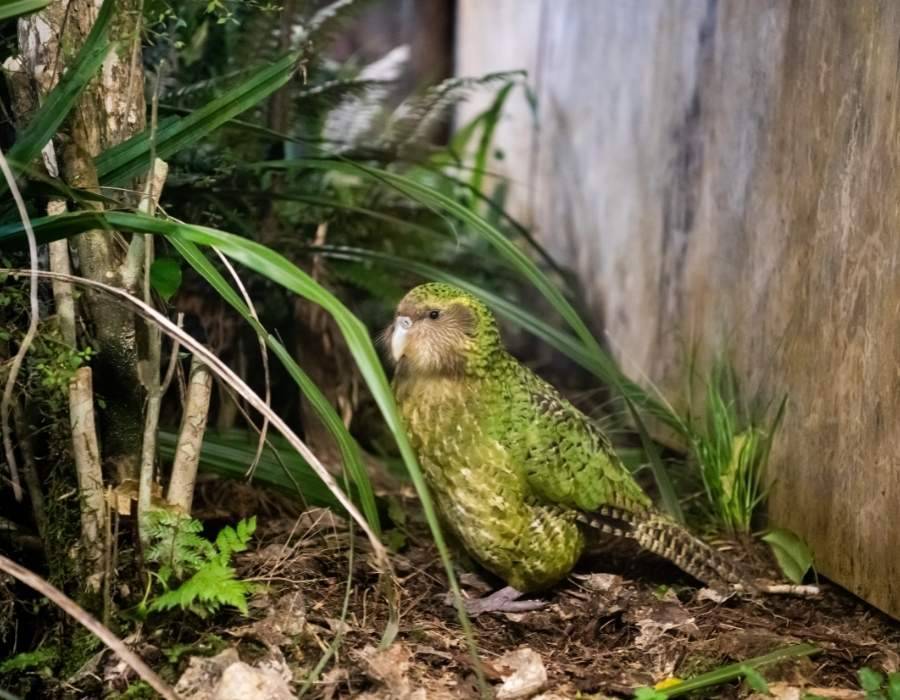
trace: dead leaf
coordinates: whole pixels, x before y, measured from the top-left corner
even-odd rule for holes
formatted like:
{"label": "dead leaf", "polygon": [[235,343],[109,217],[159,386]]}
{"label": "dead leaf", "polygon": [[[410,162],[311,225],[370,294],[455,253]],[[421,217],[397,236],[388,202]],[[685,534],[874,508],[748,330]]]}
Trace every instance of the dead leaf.
{"label": "dead leaf", "polygon": [[733,597],[734,592],[721,591],[710,587],[705,587],[700,589],[697,595],[697,601],[710,601],[720,605],[732,597]]}
{"label": "dead leaf", "polygon": [[627,614],[626,619],[635,623],[641,632],[634,642],[639,649],[647,649],[654,645],[661,636],[669,631],[676,630],[689,636],[695,636],[700,633],[694,619],[676,598],[674,601],[664,601],[648,606],[642,606]]}
{"label": "dead leaf", "polygon": [[503,679],[503,683],[497,691],[496,697],[500,700],[513,700],[519,698],[528,698],[539,692],[546,685],[548,677],[541,656],[529,647],[522,647],[505,654],[492,664],[501,672]]}
{"label": "dead leaf", "polygon": [[368,645],[354,655],[366,665],[366,671],[370,678],[383,685],[387,691],[387,695],[379,694],[365,694],[370,698],[388,697],[394,700],[425,700],[426,696],[424,689],[420,688],[413,691],[411,680],[408,676],[412,654],[404,644],[398,642],[393,644],[387,650],[377,650],[373,645]]}
{"label": "dead leaf", "polygon": [[615,593],[623,587],[623,580],[621,576],[607,573],[591,573],[589,574],[575,574],[571,577],[578,580],[582,586],[592,591],[608,593]]}

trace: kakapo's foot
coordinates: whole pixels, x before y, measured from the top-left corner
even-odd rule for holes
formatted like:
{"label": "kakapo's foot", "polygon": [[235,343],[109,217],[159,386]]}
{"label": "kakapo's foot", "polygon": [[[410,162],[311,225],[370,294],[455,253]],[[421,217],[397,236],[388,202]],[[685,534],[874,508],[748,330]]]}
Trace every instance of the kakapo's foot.
{"label": "kakapo's foot", "polygon": [[[543,600],[519,600],[525,594],[510,586],[507,586],[489,595],[480,598],[464,599],[464,606],[469,616],[476,616],[483,613],[494,612],[527,612],[545,608],[549,603]],[[448,594],[446,600],[448,604],[453,605],[453,599],[452,594]]]}

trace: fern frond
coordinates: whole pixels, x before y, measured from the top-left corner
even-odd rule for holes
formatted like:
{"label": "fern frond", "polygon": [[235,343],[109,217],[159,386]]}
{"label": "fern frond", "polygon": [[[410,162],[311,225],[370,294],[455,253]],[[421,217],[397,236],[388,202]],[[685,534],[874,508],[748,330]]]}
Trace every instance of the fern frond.
{"label": "fern frond", "polygon": [[448,79],[418,95],[409,98],[399,105],[390,118],[382,139],[382,147],[398,147],[423,141],[430,131],[447,113],[450,107],[464,100],[474,91],[478,89],[512,82],[524,76],[524,71],[503,71],[476,78],[461,77]]}
{"label": "fern frond", "polygon": [[177,588],[158,596],[150,605],[150,610],[158,612],[179,608],[183,610],[191,610],[202,617],[217,612],[222,606],[231,605],[247,615],[247,596],[255,590],[252,584],[239,580],[233,567],[214,560],[208,563]]}
{"label": "fern frond", "polygon": [[296,30],[292,40],[293,46],[295,50],[303,49],[305,54],[310,56],[318,49],[331,41],[344,22],[360,9],[367,0],[336,0],[319,10]]}
{"label": "fern frond", "polygon": [[402,45],[395,48],[376,61],[363,68],[357,78],[357,83],[369,85],[366,89],[343,101],[328,113],[322,128],[322,138],[326,141],[343,143],[352,146],[359,145],[369,135],[375,132],[379,121],[385,118],[385,101],[393,84],[400,76],[409,60],[410,50],[409,45]]}
{"label": "fern frond", "polygon": [[256,517],[254,516],[249,519],[243,519],[239,522],[236,529],[227,526],[223,527],[218,534],[215,542],[215,546],[218,551],[216,557],[219,562],[224,563],[229,562],[233,553],[245,551],[247,549],[249,541],[256,529]]}

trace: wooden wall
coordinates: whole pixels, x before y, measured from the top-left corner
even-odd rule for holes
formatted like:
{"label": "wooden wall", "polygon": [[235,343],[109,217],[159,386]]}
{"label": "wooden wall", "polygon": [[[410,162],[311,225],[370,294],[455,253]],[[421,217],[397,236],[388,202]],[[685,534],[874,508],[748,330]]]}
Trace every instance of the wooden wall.
{"label": "wooden wall", "polygon": [[685,352],[695,346],[703,358],[729,347],[746,386],[768,395],[789,392],[789,409],[773,460],[775,475],[770,508],[773,520],[802,534],[815,549],[820,571],[896,617],[900,617],[900,105],[900,2],[857,0],[718,2],[714,0],[458,0],[457,71],[465,74],[528,67],[539,101],[537,132],[524,105],[513,106],[507,119],[512,140],[505,159],[491,166],[512,175],[517,213],[536,227],[539,237],[565,263],[576,269],[588,293],[596,327],[604,329],[627,370],[637,378],[644,372],[675,398],[682,387]]}

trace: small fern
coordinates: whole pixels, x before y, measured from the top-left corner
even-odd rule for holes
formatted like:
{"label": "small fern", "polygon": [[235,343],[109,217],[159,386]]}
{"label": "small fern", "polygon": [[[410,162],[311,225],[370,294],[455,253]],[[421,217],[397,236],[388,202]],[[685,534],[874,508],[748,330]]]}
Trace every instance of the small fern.
{"label": "small fern", "polygon": [[237,578],[237,574],[231,563],[232,554],[245,551],[256,528],[256,519],[241,520],[235,528],[226,525],[218,534],[214,543],[202,537],[202,523],[186,515],[174,511],[158,510],[147,515],[146,529],[151,543],[146,552],[147,560],[160,565],[155,577],[164,589],[149,605],[149,611],[164,611],[178,608],[190,610],[202,618],[214,614],[223,606],[232,606],[247,614],[247,597],[254,589],[253,585]]}

